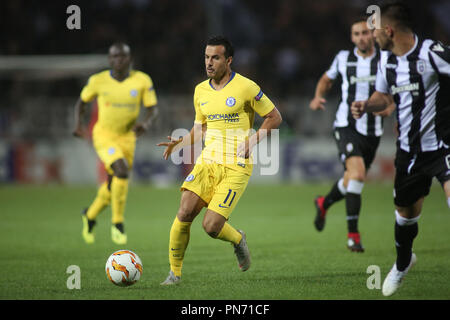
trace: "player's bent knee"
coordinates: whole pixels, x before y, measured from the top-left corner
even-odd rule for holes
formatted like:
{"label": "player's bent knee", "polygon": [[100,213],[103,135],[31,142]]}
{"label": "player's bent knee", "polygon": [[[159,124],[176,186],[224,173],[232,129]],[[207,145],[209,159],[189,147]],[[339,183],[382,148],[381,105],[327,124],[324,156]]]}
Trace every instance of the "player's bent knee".
{"label": "player's bent knee", "polygon": [[216,216],[212,216],[207,214],[204,219],[202,223],[203,228],[207,234],[213,238],[217,238],[224,225],[225,220],[222,219]]}
{"label": "player's bent knee", "polygon": [[348,174],[348,180],[353,180],[361,182],[364,182],[365,178],[365,172],[363,171],[350,171]]}
{"label": "player's bent knee", "polygon": [[118,178],[124,179],[128,179],[129,176],[128,171],[120,171],[116,173],[116,171],[114,175],[114,176]]}
{"label": "player's bent knee", "polygon": [[126,179],[128,178],[129,174],[129,169],[126,160],[122,159],[120,159],[111,164],[111,167],[114,173],[114,176],[119,178]]}
{"label": "player's bent knee", "polygon": [[210,237],[216,239],[218,236],[219,232],[211,231],[210,232],[206,232]]}
{"label": "player's bent knee", "polygon": [[178,219],[182,222],[192,222],[197,214],[194,210],[183,206],[180,206],[179,211],[178,209],[177,215]]}
{"label": "player's bent knee", "polygon": [[114,176],[123,179],[128,179],[129,173],[129,171],[127,167],[121,167],[123,166],[119,167],[113,168],[114,174]]}
{"label": "player's bent knee", "polygon": [[364,162],[362,158],[358,157],[352,157],[347,160],[346,165],[346,178],[350,180],[356,180],[362,182],[365,180],[366,176],[366,170]]}
{"label": "player's bent knee", "polygon": [[424,197],[420,198],[416,202],[411,205],[406,207],[396,206],[396,211],[401,217],[409,219],[414,218],[420,215],[421,213],[422,208],[424,199]]}
{"label": "player's bent knee", "polygon": [[221,229],[218,224],[203,221],[203,228],[208,235],[213,238],[217,238],[220,232],[220,228]]}

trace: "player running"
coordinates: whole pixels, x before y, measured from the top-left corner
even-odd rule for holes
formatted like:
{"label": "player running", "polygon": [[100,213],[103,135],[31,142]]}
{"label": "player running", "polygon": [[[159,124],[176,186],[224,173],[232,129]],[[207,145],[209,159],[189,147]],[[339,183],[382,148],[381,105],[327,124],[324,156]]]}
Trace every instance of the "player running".
{"label": "player running", "polygon": [[375,34],[376,40],[382,50],[389,50],[382,53],[376,81],[376,90],[369,100],[354,102],[351,107],[352,113],[356,119],[367,113],[383,110],[392,96],[397,105],[398,136],[395,163],[396,172],[394,184],[395,222],[395,243],[397,254],[396,261],[383,283],[382,292],[387,297],[396,292],[405,276],[416,261],[416,256],[412,251],[413,242],[418,233],[418,223],[424,199],[428,195],[433,177],[437,178],[443,187],[450,208],[450,95],[450,49],[439,42],[418,37],[413,31],[409,10],[403,3],[390,3],[381,7],[380,29],[376,29]]}
{"label": "player running", "polygon": [[[178,283],[181,279],[183,259],[189,241],[191,224],[202,208],[207,207],[202,224],[207,234],[214,238],[232,243],[241,270],[246,271],[250,267],[251,261],[245,233],[232,227],[227,221],[247,186],[252,170],[251,151],[273,129],[277,129],[282,120],[279,112],[271,101],[254,82],[231,70],[234,49],[228,39],[219,36],[211,38],[207,41],[205,52],[205,66],[208,79],[197,85],[194,94],[195,120],[190,134],[178,139],[169,136],[169,142],[162,142],[157,146],[165,146],[164,159],[168,159],[173,152],[202,140],[202,136],[205,135],[205,146],[192,171],[186,178],[181,187],[182,192],[180,207],[170,230],[169,249],[170,272],[167,278],[161,285],[170,285]],[[256,134],[248,135],[253,126],[255,112],[265,119]]]}
{"label": "player running", "polygon": [[[83,227],[82,236],[86,243],[90,244],[95,242],[93,229],[98,215],[107,205],[111,204],[112,212],[112,224],[111,233],[112,241],[117,244],[126,244],[127,236],[124,230],[124,217],[125,207],[128,191],[129,177],[132,167],[137,137],[143,134],[149,127],[156,114],[154,106],[158,103],[151,78],[146,74],[140,71],[130,69],[131,60],[130,49],[128,45],[121,43],[115,43],[109,49],[109,61],[111,68],[91,76],[87,84],[83,89],[80,97],[75,106],[75,128],[72,134],[77,137],[85,137],[81,122],[81,118],[85,111],[86,107],[93,99],[97,97],[98,109],[98,120],[93,129],[93,145],[99,157],[107,170],[108,180],[101,185],[93,202],[82,214]],[[141,103],[147,110],[142,123],[135,123],[140,113]]]}
{"label": "player running", "polygon": [[361,205],[361,195],[367,173],[374,159],[383,131],[383,116],[388,116],[396,106],[393,105],[387,110],[377,115],[368,114],[357,120],[352,117],[350,110],[351,103],[356,99],[367,99],[373,92],[380,53],[374,44],[373,33],[368,27],[365,19],[361,18],[353,23],[351,27],[351,40],[355,46],[352,50],[342,50],[336,55],[330,68],[321,77],[316,87],[315,96],[310,103],[310,109],[315,110],[324,110],[325,96],[331,88],[334,81],[340,76],[341,80],[341,88],[342,96],[336,114],[334,125],[334,135],[340,158],[344,166],[344,175],[333,186],[326,196],[318,196],[314,201],[317,210],[314,225],[319,232],[324,228],[327,210],[335,203],[345,198],[348,235],[347,246],[351,251],[364,252],[358,228],[358,223]]}

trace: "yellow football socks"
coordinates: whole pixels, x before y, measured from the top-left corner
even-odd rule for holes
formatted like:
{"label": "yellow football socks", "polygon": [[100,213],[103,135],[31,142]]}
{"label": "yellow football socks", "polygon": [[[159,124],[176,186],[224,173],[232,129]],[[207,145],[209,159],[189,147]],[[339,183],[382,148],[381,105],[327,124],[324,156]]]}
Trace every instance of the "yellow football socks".
{"label": "yellow football socks", "polygon": [[192,222],[182,222],[178,220],[178,217],[175,218],[170,231],[169,248],[169,257],[170,267],[173,273],[177,276],[181,277],[181,272],[185,251],[189,242],[190,234],[190,229]]}
{"label": "yellow football socks", "polygon": [[124,219],[124,214],[126,202],[128,191],[128,184],[129,180],[126,178],[119,178],[114,176],[111,183],[111,195],[112,217],[112,223],[114,224],[123,223]]}
{"label": "yellow football socks", "polygon": [[86,215],[89,220],[95,220],[99,213],[110,203],[111,199],[111,193],[108,189],[108,183],[104,182],[100,187],[98,190],[97,195],[93,202],[88,209]]}
{"label": "yellow football socks", "polygon": [[217,238],[222,240],[231,242],[236,245],[240,242],[242,238],[242,234],[240,233],[229,224],[226,221],[222,229],[218,235]]}

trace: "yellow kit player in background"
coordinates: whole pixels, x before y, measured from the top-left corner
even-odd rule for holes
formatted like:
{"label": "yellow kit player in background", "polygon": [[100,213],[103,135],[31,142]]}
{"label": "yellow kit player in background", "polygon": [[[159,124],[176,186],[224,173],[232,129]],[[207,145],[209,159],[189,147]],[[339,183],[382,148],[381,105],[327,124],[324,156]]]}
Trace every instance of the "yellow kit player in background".
{"label": "yellow kit player in background", "polygon": [[[207,234],[214,238],[232,243],[241,270],[246,271],[250,266],[250,256],[244,232],[231,226],[227,221],[247,186],[252,170],[251,151],[273,129],[278,127],[282,121],[280,113],[270,100],[254,82],[231,70],[234,49],[229,41],[223,37],[214,37],[207,40],[205,52],[205,66],[208,79],[197,85],[194,92],[195,123],[189,134],[179,139],[169,137],[169,142],[161,142],[157,146],[166,146],[163,157],[167,160],[171,153],[185,146],[191,145],[205,137],[205,146],[193,169],[181,187],[182,192],[180,207],[170,230],[169,251],[170,273],[162,285],[170,285],[178,283],[181,279],[181,273],[184,256],[189,241],[191,224],[203,207],[207,208],[202,225]],[[251,134],[255,112],[265,119],[257,133]]]}
{"label": "yellow kit player in background", "polygon": [[[92,75],[87,84],[83,89],[80,97],[75,106],[75,128],[73,132],[74,136],[84,138],[85,134],[81,122],[81,118],[88,103],[97,97],[98,109],[98,120],[94,127],[92,136],[93,144],[98,156],[104,164],[108,174],[108,181],[102,184],[93,203],[82,214],[83,225],[82,236],[86,243],[91,243],[95,242],[93,230],[97,216],[107,205],[111,204],[112,214],[112,226],[111,233],[112,241],[117,244],[124,244],[128,241],[124,229],[124,213],[128,190],[129,177],[132,168],[136,141],[136,137],[140,136],[147,130],[156,114],[154,107],[157,103],[157,99],[151,78],[145,73],[131,69],[131,59],[129,46],[122,43],[116,43],[109,48],[109,61],[111,69]],[[142,123],[136,123],[142,104],[147,110]]]}

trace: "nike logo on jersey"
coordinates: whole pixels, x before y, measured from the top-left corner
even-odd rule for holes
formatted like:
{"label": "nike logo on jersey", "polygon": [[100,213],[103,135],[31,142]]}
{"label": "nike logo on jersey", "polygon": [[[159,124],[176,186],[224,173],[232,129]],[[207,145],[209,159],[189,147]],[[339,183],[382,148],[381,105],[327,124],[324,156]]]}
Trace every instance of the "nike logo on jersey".
{"label": "nike logo on jersey", "polygon": [[207,101],[199,104],[202,106],[208,103],[210,101]]}

